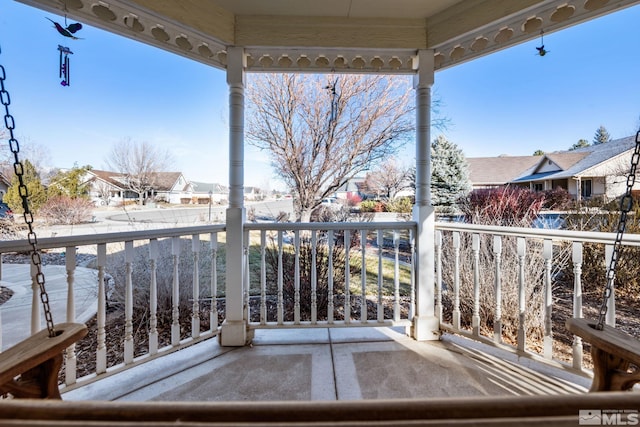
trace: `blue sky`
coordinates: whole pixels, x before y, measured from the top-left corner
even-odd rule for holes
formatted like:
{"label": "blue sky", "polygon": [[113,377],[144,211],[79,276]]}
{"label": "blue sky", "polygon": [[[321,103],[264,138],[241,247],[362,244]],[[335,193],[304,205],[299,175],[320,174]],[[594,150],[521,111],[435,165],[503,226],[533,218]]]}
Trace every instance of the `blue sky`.
{"label": "blue sky", "polygon": [[[101,169],[114,143],[127,139],[146,141],[171,151],[175,159],[174,169],[183,172],[189,180],[228,183],[227,90],[224,72],[155,48],[87,26],[76,35],[84,39],[73,41],[58,35],[46,17],[63,22],[64,18],[9,0],[0,0],[0,61],[6,72],[5,87],[11,95],[11,111],[15,119],[18,141],[47,148],[50,166],[65,168],[87,164]],[[614,139],[634,134],[640,124],[639,44],[640,34],[634,29],[640,21],[640,5],[556,33],[545,34],[544,43],[550,52],[545,58],[535,55],[539,39],[436,73],[434,92],[442,104],[441,113],[452,122],[443,133],[470,157],[508,155],[530,155],[536,150],[552,151],[566,149],[582,138],[591,141],[597,128],[603,124]],[[247,146],[245,185],[280,187],[265,155]],[[71,48],[71,85],[63,88],[58,77],[58,43]],[[407,147],[401,159],[407,163],[413,162],[414,147]]]}

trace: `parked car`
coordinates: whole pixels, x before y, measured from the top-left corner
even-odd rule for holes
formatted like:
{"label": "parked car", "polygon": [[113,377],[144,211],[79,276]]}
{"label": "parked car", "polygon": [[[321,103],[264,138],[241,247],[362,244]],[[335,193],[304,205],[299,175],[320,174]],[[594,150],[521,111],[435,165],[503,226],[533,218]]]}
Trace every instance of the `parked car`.
{"label": "parked car", "polygon": [[0,202],[0,219],[13,219],[13,213],[9,206],[6,203]]}

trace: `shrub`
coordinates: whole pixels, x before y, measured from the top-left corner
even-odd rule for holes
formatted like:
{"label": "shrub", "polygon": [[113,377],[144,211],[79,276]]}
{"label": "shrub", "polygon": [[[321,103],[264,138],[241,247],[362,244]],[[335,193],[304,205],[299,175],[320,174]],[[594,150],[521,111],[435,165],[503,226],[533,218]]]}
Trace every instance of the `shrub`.
{"label": "shrub", "polygon": [[504,226],[512,226],[516,224],[523,226],[529,226],[537,217],[546,200],[543,193],[533,191],[525,188],[508,186],[504,187],[474,190],[460,200],[459,206],[465,216],[467,222],[478,224],[488,224]]}
{"label": "shrub", "polygon": [[387,206],[389,211],[394,212],[407,214],[405,213],[411,213],[413,208],[413,201],[411,197],[398,197],[389,202]]}
{"label": "shrub", "polygon": [[92,220],[94,204],[88,199],[80,197],[74,198],[66,196],[55,196],[48,199],[44,205],[40,208],[39,213],[46,221],[52,224],[66,224],[64,225],[78,224]]}
{"label": "shrub", "polygon": [[570,208],[573,202],[573,200],[570,194],[567,190],[557,186],[554,190],[548,190],[544,192],[544,197],[545,201],[543,207],[547,209],[560,210],[564,210]]}
{"label": "shrub", "polygon": [[360,211],[363,212],[375,212],[375,208],[378,202],[374,200],[365,200],[361,202],[360,207]]}
{"label": "shrub", "polygon": [[[464,198],[460,206],[468,221],[477,224],[522,227],[529,227],[544,203],[544,194],[517,187],[503,187],[503,188],[476,190]],[[526,310],[525,315],[525,329],[529,343],[537,342],[543,337],[543,322],[544,260],[542,256],[542,243],[530,240],[527,243],[527,252],[524,262]],[[519,323],[518,290],[520,263],[517,253],[517,240],[513,237],[504,237],[502,241],[501,264],[501,281],[502,285],[501,316],[503,335],[506,341],[515,342]],[[494,285],[496,256],[493,251],[493,236],[481,233],[479,254],[480,306],[481,332],[488,333],[493,330],[496,310],[495,291]],[[474,301],[474,254],[472,250],[472,234],[462,233],[460,241],[460,308],[462,325],[467,327],[471,325]],[[454,301],[453,288],[455,274],[453,262],[447,262],[442,264],[443,289],[444,287],[443,302],[451,310]],[[451,242],[451,233],[444,233],[442,260],[453,260],[455,255]],[[561,269],[566,256],[564,252],[554,257],[553,275]]]}
{"label": "shrub", "polygon": [[[132,262],[133,304],[133,320],[135,340],[144,342],[148,339],[150,290],[149,245],[142,245],[134,248],[134,258]],[[158,258],[156,262],[157,302],[157,316],[161,342],[168,343],[170,339],[170,326],[172,322],[174,262],[171,247],[172,243],[171,239],[158,240]],[[193,305],[193,271],[194,259],[191,247],[192,243],[190,239],[180,239],[181,249],[178,257],[179,311],[181,320],[191,317]],[[126,269],[124,249],[108,254],[106,270],[111,276],[110,294],[108,303],[112,310],[117,310],[122,317],[124,311],[125,303]],[[212,254],[209,243],[202,240],[199,256],[200,311],[201,330],[208,327],[211,292],[210,286]],[[224,263],[218,261],[218,281],[224,284]],[[221,247],[218,252],[219,258],[224,259],[224,252]],[[224,290],[218,287],[218,295],[224,295]],[[183,339],[189,331],[181,331]]]}
{"label": "shrub", "polygon": [[346,198],[346,203],[348,207],[354,207],[359,205],[362,201],[362,197],[361,197],[357,194],[353,193],[349,193]]}

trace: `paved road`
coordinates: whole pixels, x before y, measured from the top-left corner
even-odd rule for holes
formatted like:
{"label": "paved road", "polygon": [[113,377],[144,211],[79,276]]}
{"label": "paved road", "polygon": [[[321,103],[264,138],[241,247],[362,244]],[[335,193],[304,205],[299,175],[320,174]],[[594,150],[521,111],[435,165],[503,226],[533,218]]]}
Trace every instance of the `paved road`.
{"label": "paved road", "polygon": [[[31,321],[32,287],[30,273],[30,266],[26,264],[3,264],[0,285],[10,288],[14,293],[10,299],[0,307],[2,351],[27,337],[31,334]],[[76,320],[80,322],[86,322],[95,314],[97,307],[97,271],[87,268],[77,267],[74,276],[74,299],[76,311]],[[64,266],[51,265],[43,267],[43,271],[54,323],[62,323],[66,321],[67,293],[67,283],[66,270]],[[41,310],[41,329],[47,327]]]}
{"label": "paved road", "polygon": [[[183,227],[193,225],[203,225],[211,223],[225,223],[226,206],[211,206],[211,215],[209,215],[209,206],[198,207],[146,208],[139,209],[134,207],[127,210],[112,208],[94,210],[94,222],[70,226],[53,226],[47,227],[39,226],[36,232],[40,237],[49,237],[65,235],[81,235],[95,233],[104,233],[120,231],[131,231],[175,227]],[[267,219],[274,218],[281,212],[289,213],[293,219],[293,203],[291,199],[279,200],[247,203],[246,207],[247,211],[253,210],[258,218]]]}

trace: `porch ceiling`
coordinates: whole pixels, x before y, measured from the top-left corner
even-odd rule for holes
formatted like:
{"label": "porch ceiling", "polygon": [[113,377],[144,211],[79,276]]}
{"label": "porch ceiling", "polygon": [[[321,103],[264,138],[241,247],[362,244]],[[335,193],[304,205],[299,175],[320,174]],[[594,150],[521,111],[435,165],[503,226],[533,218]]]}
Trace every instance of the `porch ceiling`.
{"label": "porch ceiling", "polygon": [[414,73],[414,57],[417,49],[434,49],[436,71],[540,36],[541,31],[549,33],[640,2],[639,0],[312,0],[16,0],[54,13],[63,14],[65,9],[68,17],[127,37],[132,38],[219,68],[225,68],[227,46],[243,46],[247,52],[247,70],[252,71],[310,71]]}

